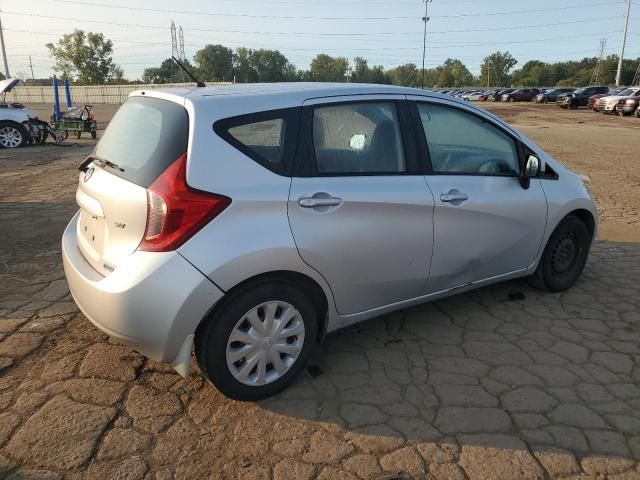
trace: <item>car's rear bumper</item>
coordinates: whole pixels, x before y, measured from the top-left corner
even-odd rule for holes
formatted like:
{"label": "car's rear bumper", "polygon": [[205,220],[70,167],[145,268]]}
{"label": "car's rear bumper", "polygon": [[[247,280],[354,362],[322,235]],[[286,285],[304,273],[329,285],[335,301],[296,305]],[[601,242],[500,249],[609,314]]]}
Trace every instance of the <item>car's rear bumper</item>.
{"label": "car's rear bumper", "polygon": [[175,363],[179,353],[190,346],[191,336],[201,320],[224,293],[177,252],[156,253],[135,251],[126,261],[107,276],[103,276],[92,268],[83,256],[77,245],[76,225],[78,218],[77,213],[67,227],[62,237],[62,252],[64,269],[71,293],[79,308],[92,323],[105,333],[155,361]]}

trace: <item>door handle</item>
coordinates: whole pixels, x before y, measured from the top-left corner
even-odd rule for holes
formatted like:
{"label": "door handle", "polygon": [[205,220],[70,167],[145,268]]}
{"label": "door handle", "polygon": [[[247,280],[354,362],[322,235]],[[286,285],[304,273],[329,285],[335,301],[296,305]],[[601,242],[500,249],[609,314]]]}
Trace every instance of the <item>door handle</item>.
{"label": "door handle", "polygon": [[460,191],[456,189],[451,189],[448,193],[444,193],[439,196],[442,202],[457,204],[459,204],[469,199],[469,195]]}
{"label": "door handle", "polygon": [[304,208],[328,207],[339,206],[342,202],[341,198],[327,197],[318,197],[307,197],[299,199],[299,205]]}

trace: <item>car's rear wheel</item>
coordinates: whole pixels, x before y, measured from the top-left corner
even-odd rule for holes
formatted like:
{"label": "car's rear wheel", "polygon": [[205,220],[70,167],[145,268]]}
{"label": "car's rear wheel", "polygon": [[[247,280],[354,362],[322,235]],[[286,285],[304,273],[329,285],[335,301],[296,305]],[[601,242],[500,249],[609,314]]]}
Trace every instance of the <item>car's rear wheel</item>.
{"label": "car's rear wheel", "polygon": [[537,269],[531,280],[536,287],[553,292],[558,292],[566,290],[573,286],[583,271],[587,258],[591,241],[591,236],[585,223],[576,216],[571,215],[564,219],[552,234],[546,246]]}
{"label": "car's rear wheel", "polygon": [[205,320],[198,330],[196,337],[196,357],[203,373],[220,392],[229,397],[239,400],[258,400],[272,395],[282,390],[292,382],[305,366],[316,342],[318,325],[317,314],[312,303],[305,294],[288,281],[270,281],[251,286],[233,294]]}
{"label": "car's rear wheel", "polygon": [[27,134],[24,128],[16,122],[1,121],[0,124],[0,147],[5,148],[15,148],[23,146],[27,143]]}

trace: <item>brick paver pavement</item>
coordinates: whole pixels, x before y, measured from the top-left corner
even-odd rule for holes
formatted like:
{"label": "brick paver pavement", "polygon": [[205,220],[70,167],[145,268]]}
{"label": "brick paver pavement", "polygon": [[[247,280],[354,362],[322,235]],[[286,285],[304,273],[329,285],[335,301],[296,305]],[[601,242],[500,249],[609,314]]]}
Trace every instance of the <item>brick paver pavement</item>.
{"label": "brick paver pavement", "polygon": [[640,455],[640,246],[597,242],[584,274],[575,288],[564,294],[540,293],[517,280],[369,321],[330,336],[312,362],[315,367],[281,395],[257,404],[234,402],[223,397],[196,372],[185,381],[172,370],[113,343],[86,320],[70,299],[62,271],[58,243],[61,231],[73,211],[74,175],[69,173],[79,158],[75,152],[34,168],[24,164],[17,173],[30,181],[7,190],[10,178],[1,176],[4,187],[0,204],[0,477],[37,479],[74,478],[172,479],[179,478],[368,479],[385,472],[399,472],[398,478],[470,479],[583,478],[640,479],[637,461]]}

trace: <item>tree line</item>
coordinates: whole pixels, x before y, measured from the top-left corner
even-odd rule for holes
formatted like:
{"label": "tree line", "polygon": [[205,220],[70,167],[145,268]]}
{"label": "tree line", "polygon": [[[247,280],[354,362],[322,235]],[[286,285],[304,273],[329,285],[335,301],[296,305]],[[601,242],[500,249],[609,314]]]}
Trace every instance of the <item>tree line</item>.
{"label": "tree line", "polygon": [[[416,64],[408,63],[387,70],[381,65],[370,65],[365,57],[348,58],[320,53],[313,58],[308,69],[299,69],[278,50],[241,48],[234,49],[218,44],[210,44],[197,51],[191,60],[185,60],[187,68],[191,69],[198,79],[207,82],[234,82],[241,83],[297,81],[340,82],[351,81],[420,87],[422,83],[422,70]],[[594,57],[550,63],[537,60],[528,61],[519,68],[517,60],[508,52],[498,51],[486,56],[482,62],[479,75],[475,76],[461,60],[450,57],[437,67],[425,69],[424,86],[430,88],[513,86],[580,86],[589,84],[598,58]],[[54,71],[62,77],[80,84],[129,83],[179,83],[190,80],[171,58],[167,58],[156,67],[145,68],[140,80],[129,81],[123,78],[123,70],[112,60],[113,43],[102,34],[77,30],[64,36],[55,44],[46,44],[55,62]],[[618,60],[617,55],[610,55],[602,62],[603,84],[614,84]],[[624,60],[621,83],[627,85],[632,82],[640,58]]]}

